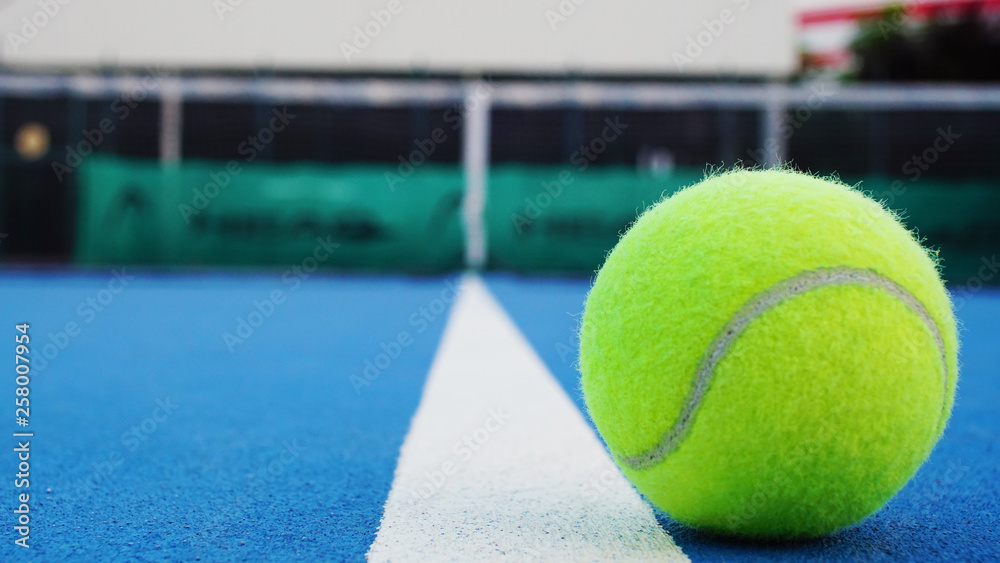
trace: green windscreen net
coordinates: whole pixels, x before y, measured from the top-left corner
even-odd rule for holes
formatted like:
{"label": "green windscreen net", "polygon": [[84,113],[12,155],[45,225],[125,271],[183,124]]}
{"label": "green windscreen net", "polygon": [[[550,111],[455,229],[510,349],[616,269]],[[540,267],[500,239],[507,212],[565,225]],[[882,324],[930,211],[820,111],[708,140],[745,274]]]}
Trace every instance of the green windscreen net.
{"label": "green windscreen net", "polygon": [[562,167],[498,167],[490,173],[486,216],[489,266],[496,269],[593,272],[602,264],[606,254],[616,243],[619,237],[644,209],[680,188],[695,183],[704,176],[700,170],[690,169],[663,175],[640,174],[633,168],[605,167],[579,172]]}
{"label": "green windscreen net", "polygon": [[384,168],[369,166],[269,165],[238,166],[232,163],[185,162],[175,166],[162,166],[157,163],[92,157],[81,171],[76,259],[83,263],[135,263],[153,265],[289,265],[313,257],[325,267],[425,272],[451,270],[462,267],[464,252],[464,231],[459,217],[464,187],[461,173],[455,168],[424,165],[418,173],[391,188],[386,181]]}
{"label": "green windscreen net", "polygon": [[884,203],[901,217],[906,226],[915,232],[925,245],[937,251],[945,281],[953,285],[999,284],[1000,280],[1000,266],[997,261],[1000,248],[1000,184],[983,181],[944,181],[925,179],[914,182],[907,179],[875,178],[867,178],[861,183],[863,190]]}
{"label": "green windscreen net", "polygon": [[[488,227],[489,266],[499,269],[594,272],[622,233],[643,209],[682,188],[700,181],[704,175],[701,169],[678,169],[669,174],[655,175],[641,173],[632,168],[593,168],[576,174],[561,167],[499,167],[491,173],[486,219]],[[1000,284],[996,254],[1000,244],[1000,185],[981,181],[937,181],[924,178],[918,182],[882,177],[844,178],[845,182],[856,185],[897,212],[927,245],[938,250],[945,279],[951,284]]]}
{"label": "green windscreen net", "polygon": [[[257,165],[229,168],[235,163],[186,162],[165,168],[157,163],[94,156],[81,169],[77,252],[79,263],[134,263],[154,265],[293,265],[313,256],[323,267],[385,271],[432,272],[463,268],[465,228],[462,220],[463,176],[459,166],[423,165],[401,183],[390,186],[385,175],[391,165]],[[644,173],[630,167],[595,167],[584,171],[558,166],[496,166],[490,170],[484,218],[489,269],[592,275],[629,225],[647,207],[704,177],[701,169],[679,168],[664,174]],[[924,178],[917,182],[888,178],[864,178],[863,189],[898,212],[929,246],[939,249],[945,278],[953,284],[997,284],[1000,280],[995,252],[1000,245],[1000,186],[987,182],[944,182]]]}

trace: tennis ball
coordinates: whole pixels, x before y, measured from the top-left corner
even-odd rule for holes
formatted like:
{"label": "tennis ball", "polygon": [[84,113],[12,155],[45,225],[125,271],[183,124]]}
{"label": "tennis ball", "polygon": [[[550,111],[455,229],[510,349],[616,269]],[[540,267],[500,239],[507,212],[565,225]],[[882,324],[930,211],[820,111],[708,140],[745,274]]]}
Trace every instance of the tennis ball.
{"label": "tennis ball", "polygon": [[829,533],[860,521],[886,503],[916,471],[942,433],[952,405],[957,375],[957,340],[955,320],[934,259],[888,210],[849,186],[792,171],[737,171],[715,175],[670,197],[643,213],[610,253],[589,294],[580,332],[582,387],[590,415],[622,471],[647,499],[679,522],[713,533],[754,538],[805,538]]}

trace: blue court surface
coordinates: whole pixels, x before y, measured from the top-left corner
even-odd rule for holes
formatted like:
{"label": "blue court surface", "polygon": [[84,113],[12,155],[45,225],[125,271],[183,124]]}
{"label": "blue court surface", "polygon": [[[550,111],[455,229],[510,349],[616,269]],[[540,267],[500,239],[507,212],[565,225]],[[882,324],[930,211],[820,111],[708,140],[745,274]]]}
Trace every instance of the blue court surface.
{"label": "blue court surface", "polygon": [[[32,363],[29,425],[15,425],[15,382],[11,371],[0,397],[7,448],[1,458],[5,536],[0,561],[322,561],[363,560],[376,539],[404,444],[454,304],[460,277],[314,276],[297,281],[277,274],[158,274],[101,270],[88,272],[6,272],[0,279],[5,301],[0,317],[10,357],[15,355],[16,324],[28,322]],[[963,327],[959,392],[950,425],[928,462],[887,507],[859,525],[828,538],[795,544],[763,545],[721,540],[690,530],[657,513],[656,520],[690,560],[962,560],[1000,560],[1000,292],[985,290],[965,298],[958,312]],[[576,327],[589,284],[587,279],[542,279],[487,274],[486,285],[583,415],[582,398],[578,389]],[[29,493],[29,549],[16,546],[15,514],[18,494]],[[19,459],[13,449],[30,440],[30,487],[14,488]],[[574,559],[573,553],[507,552],[509,560]],[[12,433],[28,431],[31,438],[14,438]]]}

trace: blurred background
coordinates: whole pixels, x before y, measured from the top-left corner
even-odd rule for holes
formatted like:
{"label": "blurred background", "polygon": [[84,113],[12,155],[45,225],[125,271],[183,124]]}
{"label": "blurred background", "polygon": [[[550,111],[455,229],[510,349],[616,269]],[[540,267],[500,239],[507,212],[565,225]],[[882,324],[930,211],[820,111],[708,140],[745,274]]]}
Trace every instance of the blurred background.
{"label": "blurred background", "polygon": [[946,279],[958,288],[994,283],[1000,230],[1000,1],[931,0],[899,4],[852,0],[717,0],[701,2],[563,0],[484,2],[373,0],[355,2],[212,0],[140,3],[123,0],[27,0],[0,2],[0,259],[9,266],[134,264],[152,267],[284,268],[323,248],[319,267],[336,270],[436,272],[466,268],[591,275],[640,210],[716,168],[784,164],[857,183],[895,210],[933,247],[939,249]]}

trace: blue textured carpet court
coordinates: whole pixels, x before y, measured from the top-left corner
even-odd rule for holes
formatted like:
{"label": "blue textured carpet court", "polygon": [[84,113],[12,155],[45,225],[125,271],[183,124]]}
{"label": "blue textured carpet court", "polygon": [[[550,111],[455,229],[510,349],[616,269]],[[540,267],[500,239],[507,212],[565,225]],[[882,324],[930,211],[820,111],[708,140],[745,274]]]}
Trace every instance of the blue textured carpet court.
{"label": "blue textured carpet court", "polygon": [[[363,560],[376,535],[400,451],[446,324],[457,277],[312,276],[296,286],[273,274],[161,274],[96,272],[6,273],[0,279],[5,301],[0,317],[12,357],[17,323],[29,323],[32,348],[30,489],[15,489],[16,457],[13,375],[4,386],[8,453],[0,457],[5,493],[2,502],[7,539],[0,551],[1,561],[320,561]],[[658,521],[691,560],[990,560],[1000,556],[1000,292],[984,290],[966,299],[957,313],[963,325],[959,393],[947,433],[913,481],[881,511],[858,526],[825,539],[789,545],[759,545],[719,540],[685,528],[661,514]],[[487,285],[577,406],[584,409],[578,388],[576,327],[589,284],[585,279],[540,279],[487,275]],[[17,547],[12,515],[18,493],[31,492],[31,549]]]}

